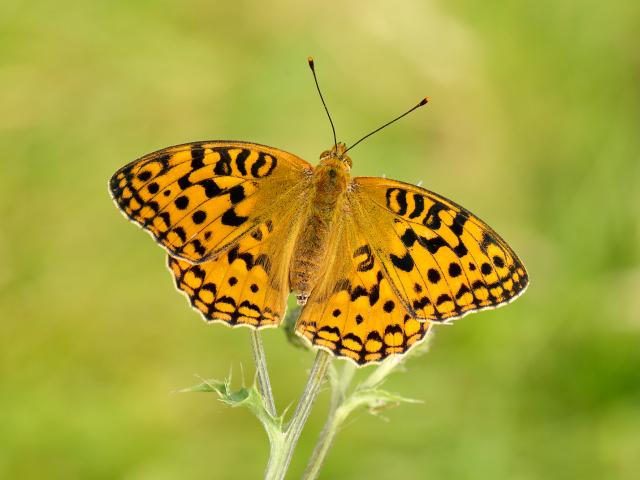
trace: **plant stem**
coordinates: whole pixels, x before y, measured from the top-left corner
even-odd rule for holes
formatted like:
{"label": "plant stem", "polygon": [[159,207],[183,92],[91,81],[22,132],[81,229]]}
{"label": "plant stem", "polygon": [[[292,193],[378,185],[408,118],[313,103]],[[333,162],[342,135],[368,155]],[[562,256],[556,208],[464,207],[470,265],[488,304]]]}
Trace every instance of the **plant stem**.
{"label": "plant stem", "polygon": [[295,411],[289,423],[286,428],[281,442],[272,442],[271,449],[271,453],[265,476],[267,480],[282,480],[286,473],[302,430],[317,396],[326,374],[331,358],[330,354],[323,350],[318,350],[317,354],[306,384],[305,389],[298,403]]}
{"label": "plant stem", "polygon": [[274,399],[271,387],[267,366],[266,359],[260,335],[258,331],[252,329],[250,332],[251,336],[252,348],[255,364],[259,391],[263,398],[267,410],[274,418],[277,413]]}
{"label": "plant stem", "polygon": [[346,362],[340,374],[335,374],[332,389],[332,399],[329,413],[326,421],[304,473],[302,478],[306,480],[312,480],[317,478],[321,468],[340,426],[348,414],[345,414],[341,408],[347,392],[353,378],[356,368],[351,362]]}
{"label": "plant stem", "polygon": [[332,445],[334,439],[343,420],[343,415],[337,415],[340,409],[338,409],[329,415],[318,440],[302,477],[305,480],[312,480],[317,479],[324,461]]}

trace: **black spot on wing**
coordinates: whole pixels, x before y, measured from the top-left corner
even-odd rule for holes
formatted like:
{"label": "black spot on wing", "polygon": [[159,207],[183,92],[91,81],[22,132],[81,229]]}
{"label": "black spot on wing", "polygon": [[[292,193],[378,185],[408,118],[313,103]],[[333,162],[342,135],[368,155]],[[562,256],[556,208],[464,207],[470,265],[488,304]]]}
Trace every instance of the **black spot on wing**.
{"label": "black spot on wing", "polygon": [[247,221],[249,217],[243,216],[238,216],[234,209],[232,208],[224,212],[221,218],[222,224],[236,227],[241,225]]}
{"label": "black spot on wing", "polygon": [[413,194],[414,203],[415,205],[413,211],[409,214],[409,218],[416,218],[420,216],[424,209],[424,199],[421,195],[417,194]]}
{"label": "black spot on wing", "polygon": [[374,340],[374,345],[379,342],[380,346],[380,347],[374,350],[369,350],[369,349],[366,351],[373,353],[377,352],[382,348],[383,344],[382,339],[380,335],[376,330],[370,332],[367,336],[367,341],[370,340]]}
{"label": "black spot on wing", "polygon": [[377,284],[373,286],[372,286],[371,290],[369,294],[369,302],[371,306],[375,305],[379,299],[379,285]]}
{"label": "black spot on wing", "polygon": [[235,247],[231,249],[227,255],[228,261],[231,265],[237,258],[245,262],[246,268],[247,270],[251,270],[255,264],[253,255],[249,253],[239,253],[239,247]]}
{"label": "black spot on wing", "polygon": [[341,334],[340,335],[340,330],[336,327],[327,326],[323,326],[317,331],[320,332],[326,332],[333,336],[335,335],[336,337],[340,338]]}
{"label": "black spot on wing", "polygon": [[181,177],[178,181],[178,185],[180,189],[184,190],[188,188],[188,187],[192,185],[192,183],[189,179],[189,177],[190,173],[187,173]]}
{"label": "black spot on wing", "polygon": [[223,148],[219,148],[215,150],[220,154],[220,159],[216,163],[214,167],[214,174],[221,176],[226,176],[231,175],[232,171],[231,162],[231,158],[229,154],[228,149]]}
{"label": "black spot on wing", "polygon": [[459,264],[454,262],[451,262],[449,266],[449,275],[454,278],[460,276],[462,270]]}
{"label": "black spot on wing", "polygon": [[216,305],[221,303],[229,305],[235,309],[237,308],[235,300],[231,297],[229,296],[223,296],[215,301]]}
{"label": "black spot on wing", "polygon": [[457,300],[458,299],[459,299],[467,293],[470,293],[470,290],[466,284],[462,284],[455,296]]}
{"label": "black spot on wing", "polygon": [[480,245],[482,251],[486,254],[488,248],[490,244],[498,245],[497,241],[486,232],[484,232],[483,235],[482,241]]}
{"label": "black spot on wing", "polygon": [[[349,340],[359,345],[359,348],[355,350],[351,348],[347,349],[351,351],[357,352],[361,351],[363,348],[363,344],[361,338],[356,335],[352,333],[347,333],[343,338],[343,344],[344,342],[345,340]],[[343,348],[347,348],[344,345],[343,346]]]}
{"label": "black spot on wing", "polygon": [[[263,178],[269,176],[275,168],[277,164],[276,158],[263,152],[259,152],[259,156],[255,163],[251,167],[251,175],[256,178]],[[266,171],[260,171],[266,164],[267,166]]]}
{"label": "black spot on wing", "polygon": [[427,277],[429,281],[433,284],[434,284],[438,283],[441,277],[440,273],[436,269],[432,268],[430,268],[427,273]]}
{"label": "black spot on wing", "polygon": [[269,274],[271,270],[271,265],[272,265],[271,261],[267,255],[265,254],[261,254],[255,259],[254,264],[254,265],[259,266],[261,266],[266,273]]}
{"label": "black spot on wing", "polygon": [[371,249],[369,245],[365,244],[360,247],[354,251],[353,257],[356,258],[365,255],[365,259],[359,262],[357,266],[357,271],[361,272],[368,271],[372,269],[374,265],[374,258],[372,254]]}
{"label": "black spot on wing", "polygon": [[242,185],[236,185],[228,190],[229,196],[232,204],[234,205],[238,203],[244,199],[245,198],[245,194],[244,189]]}
{"label": "black spot on wing", "polygon": [[368,295],[368,291],[363,286],[359,285],[356,285],[350,292],[350,298],[351,302],[353,302],[362,296],[366,296]]}
{"label": "black spot on wing", "polygon": [[436,305],[440,305],[443,303],[450,301],[452,301],[452,298],[447,294],[441,294],[438,298],[436,302]]}
{"label": "black spot on wing", "polygon": [[420,310],[431,304],[431,301],[425,295],[418,300],[414,300],[413,305],[414,310]]}
{"label": "black spot on wing", "polygon": [[404,333],[400,325],[396,324],[386,325],[384,332],[385,335],[390,334],[394,334],[398,333],[402,334]]}
{"label": "black spot on wing", "polygon": [[199,185],[204,188],[205,194],[208,198],[212,198],[220,195],[224,192],[213,179],[206,179],[199,182]]}
{"label": "black spot on wing", "polygon": [[191,158],[192,156],[191,166],[192,170],[196,170],[202,168],[204,165],[204,149],[200,146],[192,146],[191,151]]}
{"label": "black spot on wing", "polygon": [[175,206],[179,209],[182,210],[186,209],[189,203],[189,199],[186,195],[182,195],[178,197],[177,197],[174,202]]}
{"label": "black spot on wing", "polygon": [[467,220],[466,215],[459,211],[453,219],[453,222],[450,228],[453,233],[458,236],[462,235],[464,229],[464,225]]}
{"label": "black spot on wing", "polygon": [[394,254],[390,254],[390,258],[395,267],[406,272],[410,272],[414,266],[414,262],[409,252],[406,252],[403,257],[399,257]]}
{"label": "black spot on wing", "polygon": [[236,160],[236,165],[238,170],[241,174],[241,175],[245,176],[247,175],[246,164],[245,165],[246,160],[250,154],[250,150],[244,149],[237,155]]}
{"label": "black spot on wing", "polygon": [[164,223],[167,228],[171,227],[170,226],[170,213],[168,212],[163,212],[158,215],[158,216]]}
{"label": "black spot on wing", "polygon": [[393,187],[386,190],[386,201],[387,207],[393,212],[399,215],[405,215],[407,210],[406,190]]}
{"label": "black spot on wing", "polygon": [[258,241],[261,241],[263,238],[263,234],[260,228],[258,227],[251,233],[251,237]]}
{"label": "black spot on wing", "polygon": [[418,237],[415,232],[412,228],[408,228],[403,234],[400,238],[403,243],[406,247],[411,247],[418,239]]}
{"label": "black spot on wing", "polygon": [[211,282],[204,284],[201,288],[201,290],[206,290],[212,293],[215,298],[217,291],[216,285],[213,283],[209,283]]}
{"label": "black spot on wing", "polygon": [[192,245],[195,251],[198,255],[203,256],[206,252],[206,250],[198,239],[195,239],[190,242]]}
{"label": "black spot on wing", "polygon": [[464,244],[460,241],[460,242],[457,246],[453,248],[453,250],[457,257],[460,258],[464,257],[468,252],[468,250]]}
{"label": "black spot on wing", "polygon": [[441,227],[441,220],[439,216],[439,211],[445,211],[446,207],[441,203],[435,202],[429,209],[423,221],[424,225],[431,229],[436,230]]}
{"label": "black spot on wing", "polygon": [[190,269],[194,276],[195,276],[199,279],[202,280],[205,278],[206,274],[206,272],[200,267],[196,265]]}
{"label": "black spot on wing", "polygon": [[419,235],[418,239],[419,243],[425,248],[432,254],[435,254],[440,248],[448,245],[444,239],[440,235],[430,239],[420,236]]}
{"label": "black spot on wing", "polygon": [[201,210],[198,210],[192,214],[192,219],[195,224],[201,224],[206,220],[207,216],[205,211]]}
{"label": "black spot on wing", "polygon": [[183,243],[186,241],[186,233],[183,227],[178,226],[173,229],[173,232],[180,238]]}

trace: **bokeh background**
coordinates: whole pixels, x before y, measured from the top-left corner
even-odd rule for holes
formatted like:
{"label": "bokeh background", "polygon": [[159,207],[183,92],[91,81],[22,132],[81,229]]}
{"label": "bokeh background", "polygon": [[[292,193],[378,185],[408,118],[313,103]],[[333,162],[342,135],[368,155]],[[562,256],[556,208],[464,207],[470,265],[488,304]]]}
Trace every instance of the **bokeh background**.
{"label": "bokeh background", "polygon": [[[510,2],[438,1],[367,2],[143,1],[75,2],[66,0],[0,3],[0,478],[209,479],[260,478],[267,458],[267,440],[258,422],[245,410],[227,408],[209,395],[171,393],[198,381],[194,376],[222,378],[233,368],[236,380],[254,375],[247,331],[205,325],[174,289],[160,248],[118,213],[107,194],[107,180],[116,169],[140,155],[172,144],[205,139],[245,139],[286,149],[312,161],[331,144],[330,131],[305,61],[312,55],[341,139],[349,143],[429,94],[432,103],[353,150],[354,175],[386,176],[424,185],[459,202],[489,222],[512,244],[530,270],[531,286],[522,298],[506,308],[471,316],[451,327],[438,329],[431,351],[388,382],[389,389],[425,402],[384,412],[387,421],[361,413],[345,426],[328,458],[323,478],[567,479],[637,478],[640,461],[640,4],[631,0]],[[313,355],[290,347],[281,331],[270,330],[264,336],[278,407],[294,402],[301,391]],[[289,478],[300,477],[327,410],[326,391],[313,411],[293,462]]]}

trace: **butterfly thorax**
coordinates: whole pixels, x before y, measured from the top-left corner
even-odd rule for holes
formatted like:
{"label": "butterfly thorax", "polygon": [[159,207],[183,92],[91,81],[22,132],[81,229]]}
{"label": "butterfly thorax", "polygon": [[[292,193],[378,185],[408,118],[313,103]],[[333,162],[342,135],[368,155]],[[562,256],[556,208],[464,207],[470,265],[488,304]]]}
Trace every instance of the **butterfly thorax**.
{"label": "butterfly thorax", "polygon": [[334,226],[339,216],[343,214],[345,197],[350,177],[349,172],[351,165],[351,160],[344,153],[345,145],[340,143],[331,150],[321,154],[319,165],[315,168],[312,180],[313,186],[310,196],[307,219],[301,230],[297,240],[290,271],[290,282],[291,290],[295,292],[299,304],[304,304],[318,279],[322,266],[327,260],[331,235],[335,235],[336,230]]}

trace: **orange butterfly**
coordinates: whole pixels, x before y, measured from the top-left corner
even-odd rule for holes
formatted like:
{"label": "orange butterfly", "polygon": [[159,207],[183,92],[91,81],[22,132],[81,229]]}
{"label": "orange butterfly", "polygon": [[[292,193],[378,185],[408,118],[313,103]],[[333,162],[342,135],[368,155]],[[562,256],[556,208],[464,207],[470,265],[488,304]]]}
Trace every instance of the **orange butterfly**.
{"label": "orange butterfly", "polygon": [[503,239],[475,215],[436,193],[394,180],[371,177],[349,177],[352,162],[343,143],[336,142],[331,149],[322,153],[316,168],[295,155],[263,145],[234,141],[204,141],[169,147],[147,155],[118,170],[110,180],[110,190],[119,208],[155,238],[168,252],[168,262],[178,286],[207,321],[256,328],[277,327],[284,316],[288,294],[293,291],[303,308],[296,326],[297,333],[312,344],[360,364],[376,363],[393,354],[402,354],[425,337],[431,324],[448,322],[471,312],[506,304],[524,291],[529,280],[523,264]]}

